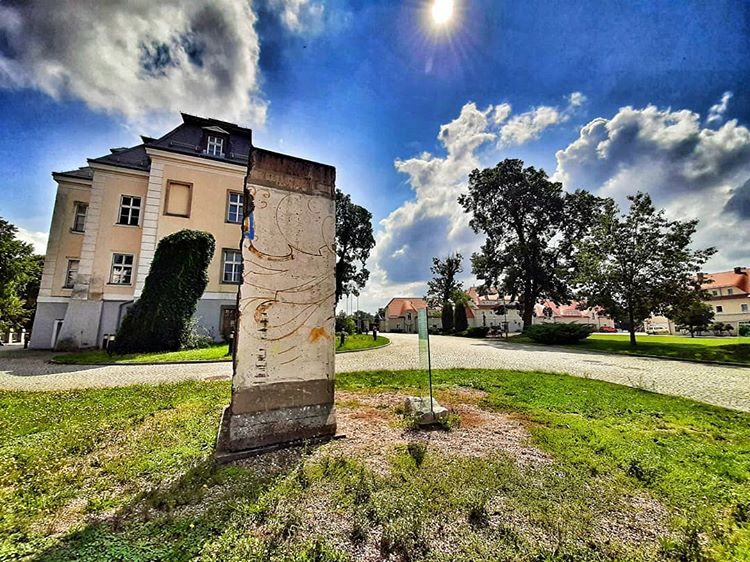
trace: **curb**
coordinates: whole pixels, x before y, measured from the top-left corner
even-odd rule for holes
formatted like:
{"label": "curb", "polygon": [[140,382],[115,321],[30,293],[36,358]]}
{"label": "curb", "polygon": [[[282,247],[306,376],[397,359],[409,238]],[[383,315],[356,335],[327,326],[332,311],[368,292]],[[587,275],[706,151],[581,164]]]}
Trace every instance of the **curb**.
{"label": "curb", "polygon": [[381,345],[367,348],[347,350],[337,351],[334,353],[339,354],[343,354],[361,352],[369,351],[373,350],[380,349],[390,346],[392,342],[389,339],[388,343]]}
{"label": "curb", "polygon": [[[727,362],[695,359],[676,357],[661,356],[637,353],[620,353],[601,350],[584,349],[580,349],[581,352],[588,353],[606,355],[640,357],[668,361],[675,361],[692,363],[697,364],[738,367],[750,369],[750,363]],[[512,342],[511,341],[506,343],[525,346],[543,348],[547,349],[552,348],[575,350],[575,347],[563,345],[558,346],[552,345],[548,346],[540,344]],[[506,341],[504,340],[497,340],[485,338],[486,341]]]}
{"label": "curb", "polygon": [[[110,363],[70,363],[58,361],[51,359],[46,362],[57,365],[76,366],[87,366],[100,367],[113,366],[118,367],[172,365],[226,363],[232,363],[232,358],[227,359],[201,360],[173,361],[149,362],[132,362]],[[392,342],[389,340],[386,344],[368,348],[339,351],[334,352],[337,354],[342,354],[360,352],[381,349],[389,346]]]}

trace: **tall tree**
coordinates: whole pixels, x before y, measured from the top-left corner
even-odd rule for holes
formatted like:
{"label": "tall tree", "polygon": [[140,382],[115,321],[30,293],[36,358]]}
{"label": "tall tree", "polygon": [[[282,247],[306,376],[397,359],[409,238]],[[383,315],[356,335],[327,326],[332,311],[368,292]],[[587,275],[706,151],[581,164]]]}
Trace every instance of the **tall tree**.
{"label": "tall tree", "polygon": [[689,299],[690,292],[700,291],[698,274],[702,266],[716,251],[712,248],[694,251],[690,246],[698,221],[668,221],[663,210],[656,210],[649,195],[640,192],[633,196],[629,196],[630,206],[628,213],[621,215],[615,201],[607,201],[588,235],[578,242],[576,288],[579,297],[589,306],[600,306],[604,312],[628,325],[631,346],[636,346],[635,328],[652,314],[668,314],[671,307]]}
{"label": "tall tree", "polygon": [[531,325],[535,304],[545,299],[568,303],[571,297],[569,281],[573,265],[572,256],[575,242],[590,228],[591,218],[599,212],[603,204],[603,200],[585,191],[564,192],[561,183],[550,181],[544,170],[524,166],[522,160],[506,159],[492,168],[472,171],[469,177],[469,193],[459,196],[459,202],[467,213],[473,214],[469,224],[474,231],[485,235],[485,241],[479,252],[472,255],[472,270],[483,283],[479,290],[485,291],[494,288],[518,301],[524,328]]}
{"label": "tall tree", "polygon": [[458,332],[464,332],[468,327],[468,321],[466,311],[466,307],[470,299],[469,295],[462,290],[458,290],[453,294],[454,312],[454,329]]}
{"label": "tall tree", "polygon": [[343,295],[353,294],[358,295],[360,290],[365,286],[370,273],[365,266],[366,262],[375,243],[372,226],[372,215],[367,209],[352,202],[350,196],[337,189],[336,194],[336,250],[337,258],[335,270],[336,284],[335,300],[337,304]]}
{"label": "tall tree", "polygon": [[433,274],[433,279],[428,282],[428,288],[426,299],[431,307],[441,307],[442,328],[445,331],[451,331],[454,326],[454,313],[451,301],[456,292],[462,290],[462,283],[455,278],[463,271],[462,264],[462,256],[459,252],[442,259],[433,257],[433,264],[430,269]]}
{"label": "tall tree", "polygon": [[34,254],[32,245],[22,241],[16,237],[18,231],[15,226],[0,217],[0,332],[29,326],[32,319],[36,304],[36,296],[41,275],[41,269],[43,258]]}

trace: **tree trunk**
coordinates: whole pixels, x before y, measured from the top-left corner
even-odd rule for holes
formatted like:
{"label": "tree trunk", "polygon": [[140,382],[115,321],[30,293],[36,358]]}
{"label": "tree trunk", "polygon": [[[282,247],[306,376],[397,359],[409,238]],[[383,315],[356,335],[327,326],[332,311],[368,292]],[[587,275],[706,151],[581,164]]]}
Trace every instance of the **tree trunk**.
{"label": "tree trunk", "polygon": [[523,330],[531,326],[533,321],[533,300],[529,303],[527,299],[524,299],[523,308],[522,318],[523,326]]}
{"label": "tree trunk", "polygon": [[630,346],[634,347],[637,345],[636,341],[635,330],[635,326],[632,311],[632,309],[629,309],[629,324]]}

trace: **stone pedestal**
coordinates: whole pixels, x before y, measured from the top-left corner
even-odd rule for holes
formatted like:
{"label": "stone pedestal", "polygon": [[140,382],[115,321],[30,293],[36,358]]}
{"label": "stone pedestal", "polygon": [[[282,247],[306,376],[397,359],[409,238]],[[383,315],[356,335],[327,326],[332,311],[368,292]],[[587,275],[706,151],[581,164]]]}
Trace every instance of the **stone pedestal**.
{"label": "stone pedestal", "polygon": [[245,191],[246,209],[242,241],[243,275],[238,301],[238,315],[231,404],[224,411],[216,450],[221,454],[230,454],[292,442],[333,436],[336,431],[334,400],[335,278],[335,168],[256,149],[252,149]]}

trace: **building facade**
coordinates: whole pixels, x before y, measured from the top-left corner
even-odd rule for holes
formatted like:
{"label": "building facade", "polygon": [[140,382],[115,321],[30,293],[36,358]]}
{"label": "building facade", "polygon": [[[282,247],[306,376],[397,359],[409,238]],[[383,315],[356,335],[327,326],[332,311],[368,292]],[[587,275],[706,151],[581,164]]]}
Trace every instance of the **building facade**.
{"label": "building facade", "polygon": [[750,273],[746,267],[736,267],[730,271],[704,274],[705,283],[701,286],[710,294],[708,303],[713,309],[715,314],[714,321],[732,325],[736,334],[741,326],[750,326]]}
{"label": "building facade", "polygon": [[[141,294],[158,241],[165,236],[186,228],[211,232],[216,240],[216,252],[208,270],[209,283],[197,307],[196,318],[203,331],[218,341],[233,330],[242,264],[240,249],[244,183],[252,141],[252,131],[231,123],[182,114],[183,123],[160,138],[142,137],[143,143],[133,147],[112,149],[111,154],[88,160],[88,165],[77,170],[52,174],[58,185],[38,303],[30,347],[64,349],[99,347],[105,336],[116,332],[128,308]],[[280,184],[294,178],[310,182],[335,180],[335,169],[297,158],[254,147],[251,181],[258,186]]]}

